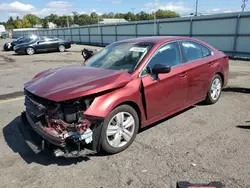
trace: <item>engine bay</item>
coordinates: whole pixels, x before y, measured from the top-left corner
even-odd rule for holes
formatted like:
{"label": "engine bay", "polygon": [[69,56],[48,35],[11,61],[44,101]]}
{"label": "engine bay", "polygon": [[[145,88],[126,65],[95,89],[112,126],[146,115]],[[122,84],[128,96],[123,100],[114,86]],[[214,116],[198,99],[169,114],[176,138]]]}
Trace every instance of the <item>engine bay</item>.
{"label": "engine bay", "polygon": [[50,134],[62,140],[65,140],[76,143],[80,142],[82,144],[88,144],[92,142],[92,137],[93,133],[90,127],[91,127],[92,122],[84,117],[84,113],[88,107],[89,107],[93,100],[91,99],[86,99],[80,98],[67,101],[59,102],[54,102],[34,95],[27,91],[25,91],[26,98],[25,99],[26,111],[31,114],[31,116],[41,122],[42,128],[44,130]]}

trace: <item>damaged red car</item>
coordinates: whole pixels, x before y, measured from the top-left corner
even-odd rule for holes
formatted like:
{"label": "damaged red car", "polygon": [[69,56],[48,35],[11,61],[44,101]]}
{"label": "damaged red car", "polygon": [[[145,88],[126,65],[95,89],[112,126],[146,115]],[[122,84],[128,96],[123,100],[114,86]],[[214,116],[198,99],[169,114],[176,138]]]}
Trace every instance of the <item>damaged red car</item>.
{"label": "damaged red car", "polygon": [[161,36],[137,38],[116,42],[108,46],[81,65],[69,66],[46,70],[38,74],[31,80],[24,85],[26,110],[23,114],[24,124],[19,128],[29,146],[37,153],[43,150],[53,151],[54,155],[67,157],[80,156],[90,152],[104,151],[111,154],[123,151],[133,142],[139,129],[165,118],[201,101],[210,104],[216,103],[220,97],[222,89],[228,82],[229,59],[224,53],[197,39],[185,37],[168,37]]}

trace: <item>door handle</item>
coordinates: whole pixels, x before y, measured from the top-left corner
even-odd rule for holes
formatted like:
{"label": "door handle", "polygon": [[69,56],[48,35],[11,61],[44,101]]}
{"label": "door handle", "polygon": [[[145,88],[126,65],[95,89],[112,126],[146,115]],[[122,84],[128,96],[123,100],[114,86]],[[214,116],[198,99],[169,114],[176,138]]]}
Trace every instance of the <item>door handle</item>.
{"label": "door handle", "polygon": [[209,66],[213,66],[215,62],[209,62],[208,64]]}
{"label": "door handle", "polygon": [[180,74],[180,77],[185,78],[186,78],[187,74],[188,73],[184,72]]}

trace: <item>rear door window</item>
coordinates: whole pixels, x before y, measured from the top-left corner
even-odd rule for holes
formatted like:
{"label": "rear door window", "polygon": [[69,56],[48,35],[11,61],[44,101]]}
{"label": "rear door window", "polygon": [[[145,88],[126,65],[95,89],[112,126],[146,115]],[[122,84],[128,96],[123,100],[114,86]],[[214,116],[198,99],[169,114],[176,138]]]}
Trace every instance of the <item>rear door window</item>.
{"label": "rear door window", "polygon": [[212,51],[208,48],[202,45],[200,45],[202,51],[203,57],[207,57],[212,55]]}
{"label": "rear door window", "polygon": [[194,42],[188,41],[185,41],[181,42],[184,54],[185,57],[187,62],[193,61],[196,60],[203,58],[203,54],[201,48],[202,47],[198,44]]}

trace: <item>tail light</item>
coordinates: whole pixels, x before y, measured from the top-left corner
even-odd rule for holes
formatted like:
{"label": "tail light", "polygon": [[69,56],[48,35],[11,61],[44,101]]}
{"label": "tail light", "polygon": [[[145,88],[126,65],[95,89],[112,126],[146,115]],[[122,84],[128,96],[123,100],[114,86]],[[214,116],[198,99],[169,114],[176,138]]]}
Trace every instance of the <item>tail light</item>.
{"label": "tail light", "polygon": [[68,43],[71,43],[70,39],[69,41],[68,39]]}
{"label": "tail light", "polygon": [[228,63],[229,60],[229,57],[227,56],[226,55],[225,59]]}

